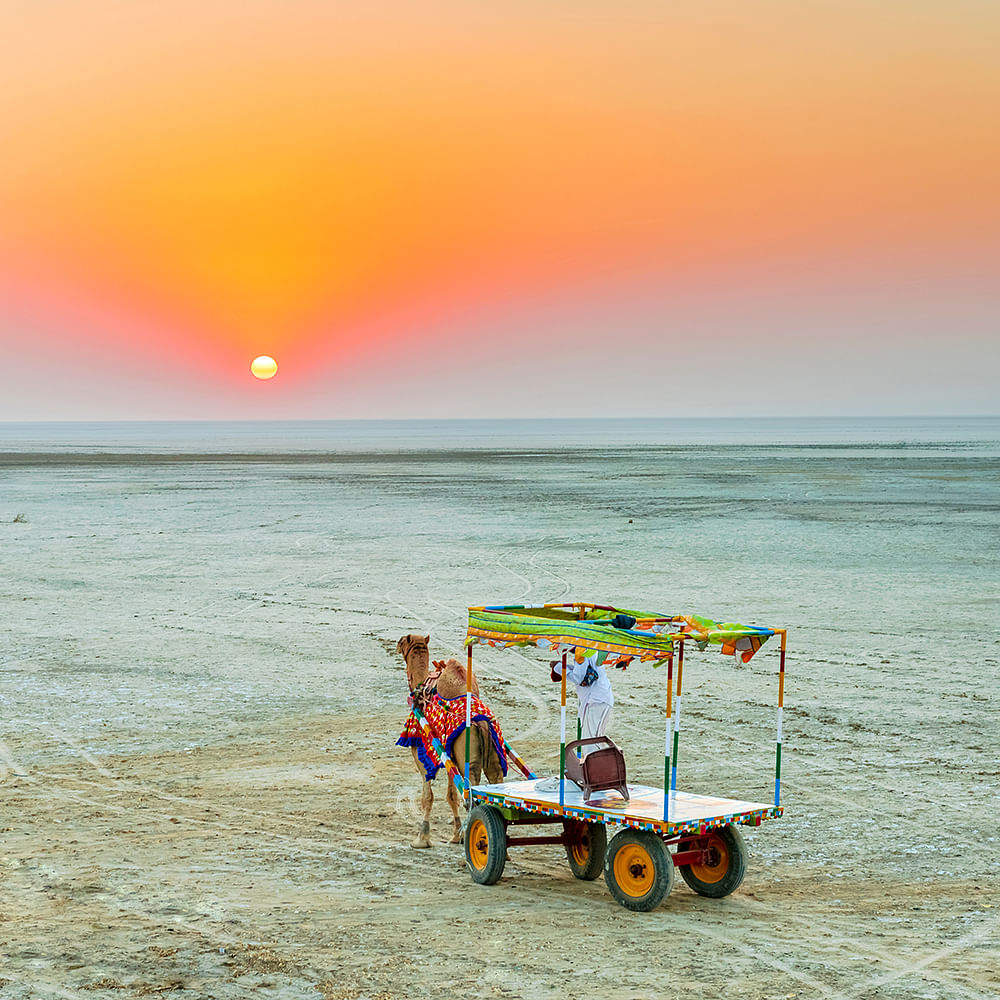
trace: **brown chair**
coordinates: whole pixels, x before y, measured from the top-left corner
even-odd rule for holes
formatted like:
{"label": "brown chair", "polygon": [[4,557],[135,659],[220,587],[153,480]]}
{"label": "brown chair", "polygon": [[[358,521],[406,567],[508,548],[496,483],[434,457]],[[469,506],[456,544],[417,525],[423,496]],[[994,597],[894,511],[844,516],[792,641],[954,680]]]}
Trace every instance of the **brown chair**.
{"label": "brown chair", "polygon": [[[612,789],[617,790],[628,802],[629,796],[626,780],[626,772],[623,751],[607,736],[599,736],[570,742],[566,744],[565,775],[583,790],[584,801],[589,800],[596,791]],[[576,755],[577,748],[599,745],[600,748],[592,750],[580,759]]]}

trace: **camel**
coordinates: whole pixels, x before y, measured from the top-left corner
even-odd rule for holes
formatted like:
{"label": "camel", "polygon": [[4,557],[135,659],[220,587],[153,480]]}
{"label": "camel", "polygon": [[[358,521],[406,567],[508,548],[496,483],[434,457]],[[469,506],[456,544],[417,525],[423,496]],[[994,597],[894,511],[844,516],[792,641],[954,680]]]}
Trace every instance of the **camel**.
{"label": "camel", "polygon": [[[466,669],[456,660],[434,661],[435,673],[430,670],[429,635],[405,635],[398,640],[397,649],[404,659],[410,692],[419,702],[428,700],[435,693],[445,699],[458,698],[466,694]],[[486,722],[481,720],[472,722],[469,759],[469,774],[472,784],[479,784],[484,770],[490,783],[503,782],[504,772]],[[421,798],[422,821],[416,838],[410,845],[414,848],[430,848],[430,816],[433,799],[432,778],[428,779],[420,758],[420,747],[411,746],[415,766],[424,779]],[[451,809],[453,828],[450,843],[462,843],[462,821],[459,814],[460,797],[450,774],[447,778],[447,801]],[[465,735],[455,740],[451,755],[460,772],[465,773]],[[478,680],[473,672],[471,683],[472,697],[479,698]]]}

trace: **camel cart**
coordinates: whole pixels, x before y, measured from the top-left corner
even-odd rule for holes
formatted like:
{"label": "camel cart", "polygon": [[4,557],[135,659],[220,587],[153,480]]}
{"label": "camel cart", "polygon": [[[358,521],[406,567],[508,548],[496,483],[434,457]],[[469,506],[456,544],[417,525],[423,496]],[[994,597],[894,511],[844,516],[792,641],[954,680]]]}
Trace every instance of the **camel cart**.
{"label": "camel cart", "polygon": [[[574,876],[591,881],[602,873],[613,897],[627,909],[646,912],[655,909],[671,891],[675,867],[694,892],[718,899],[731,893],[742,883],[748,854],[739,828],[781,817],[780,776],[786,630],[717,622],[696,616],[650,613],[585,603],[470,608],[466,644],[470,677],[474,645],[481,643],[500,648],[535,646],[563,661],[560,721],[560,771],[558,779],[540,780],[507,743],[507,754],[525,776],[523,780],[471,785],[435,739],[435,747],[468,805],[464,853],[474,882],[493,885],[502,877],[509,847],[562,843]],[[773,804],[686,793],[677,789],[677,763],[681,725],[681,696],[686,651],[714,648],[745,663],[774,635],[780,638],[777,692],[777,731]],[[601,737],[584,757],[577,755],[587,741],[566,740],[566,658],[575,652],[604,654],[606,668],[638,659],[664,669],[666,711],[663,788],[628,783],[622,753],[608,738]],[[530,825],[552,825],[562,828],[554,835],[513,836],[510,830]],[[608,826],[619,828],[609,841]]]}

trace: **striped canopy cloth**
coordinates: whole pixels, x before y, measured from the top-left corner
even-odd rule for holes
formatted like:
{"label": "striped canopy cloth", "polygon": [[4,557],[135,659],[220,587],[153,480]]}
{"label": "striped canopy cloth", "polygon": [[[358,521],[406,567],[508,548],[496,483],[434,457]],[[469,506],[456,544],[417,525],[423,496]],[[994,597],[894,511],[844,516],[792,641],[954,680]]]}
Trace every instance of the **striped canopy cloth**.
{"label": "striped canopy cloth", "polygon": [[534,645],[557,656],[565,649],[588,655],[597,652],[600,661],[619,661],[634,658],[659,664],[668,658],[675,643],[683,640],[693,642],[701,649],[717,645],[721,653],[734,656],[741,662],[747,663],[764,642],[778,631],[774,628],[717,622],[706,617],[639,611],[586,603],[548,604],[539,607],[513,606],[470,607],[466,644],[483,643],[502,648]]}

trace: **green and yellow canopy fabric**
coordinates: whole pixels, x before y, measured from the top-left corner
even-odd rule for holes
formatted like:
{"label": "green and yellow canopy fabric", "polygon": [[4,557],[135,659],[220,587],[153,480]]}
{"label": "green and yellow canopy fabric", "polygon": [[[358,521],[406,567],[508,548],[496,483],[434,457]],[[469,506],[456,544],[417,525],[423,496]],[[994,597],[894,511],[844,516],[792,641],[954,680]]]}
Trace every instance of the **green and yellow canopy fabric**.
{"label": "green and yellow canopy fabric", "polygon": [[470,607],[466,646],[481,642],[499,648],[535,646],[557,656],[565,649],[588,655],[597,652],[600,661],[616,662],[633,658],[653,662],[654,666],[666,661],[677,641],[691,641],[702,649],[717,645],[721,653],[734,656],[746,664],[770,636],[777,634],[778,629],[719,622],[695,615],[674,615],[625,609],[587,603],[545,604],[541,607],[511,606]]}

